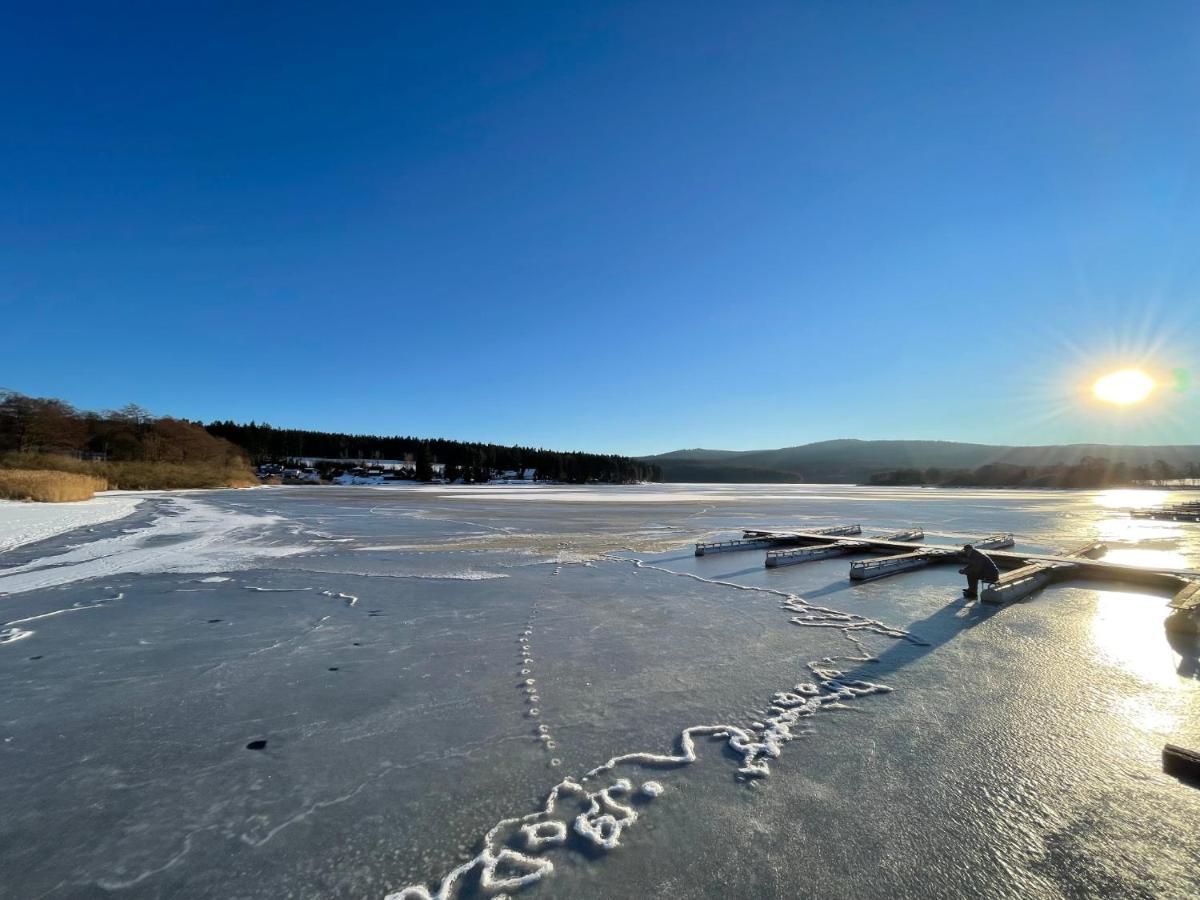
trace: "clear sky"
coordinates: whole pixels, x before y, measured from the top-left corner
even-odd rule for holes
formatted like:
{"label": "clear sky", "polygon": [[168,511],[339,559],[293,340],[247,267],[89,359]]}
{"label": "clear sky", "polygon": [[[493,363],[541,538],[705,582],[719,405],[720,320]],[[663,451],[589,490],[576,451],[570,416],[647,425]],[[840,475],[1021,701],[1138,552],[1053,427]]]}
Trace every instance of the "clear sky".
{"label": "clear sky", "polygon": [[[689,447],[760,448],[838,437],[937,438],[997,443],[1200,442],[1200,7],[1192,2],[883,2],[695,3],[268,4],[84,3],[8,5],[0,35],[0,386],[100,409],[136,402],[156,412],[338,430],[429,435],[632,453]],[[1142,407],[1098,409],[1082,389],[1104,370],[1134,363],[1167,382]]]}

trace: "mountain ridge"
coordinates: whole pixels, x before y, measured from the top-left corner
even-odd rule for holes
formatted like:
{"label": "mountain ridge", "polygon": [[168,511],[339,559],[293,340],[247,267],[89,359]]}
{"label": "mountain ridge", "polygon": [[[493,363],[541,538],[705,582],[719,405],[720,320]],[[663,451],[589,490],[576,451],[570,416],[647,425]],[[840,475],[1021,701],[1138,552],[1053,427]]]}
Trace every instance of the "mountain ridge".
{"label": "mountain ridge", "polygon": [[1160,460],[1174,469],[1200,463],[1200,445],[1133,445],[1086,443],[1050,445],[1005,445],[923,440],[871,440],[840,438],[774,449],[735,451],[705,449],[679,450],[639,458],[660,465],[664,481],[680,482],[855,483],[865,482],[873,475],[899,469],[939,469],[970,470],[993,464],[1016,466],[1053,466],[1076,465],[1089,457],[1132,466],[1151,466]]}

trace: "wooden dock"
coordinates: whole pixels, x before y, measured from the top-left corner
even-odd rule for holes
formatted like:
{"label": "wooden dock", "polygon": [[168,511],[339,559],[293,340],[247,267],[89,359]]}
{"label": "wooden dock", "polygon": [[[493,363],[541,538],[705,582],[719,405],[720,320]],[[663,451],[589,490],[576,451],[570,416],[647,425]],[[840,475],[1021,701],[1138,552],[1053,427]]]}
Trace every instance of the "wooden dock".
{"label": "wooden dock", "polygon": [[861,534],[861,525],[837,525],[801,533],[794,533],[775,531],[745,530],[743,538],[716,542],[703,542],[695,544],[695,556],[703,556],[720,552],[740,551],[792,545],[807,542],[812,538],[822,539]]}
{"label": "wooden dock", "polygon": [[1153,508],[1131,509],[1129,513],[1131,517],[1141,519],[1148,519],[1181,522],[1200,522],[1200,505],[1190,504]]}
{"label": "wooden dock", "polygon": [[[766,555],[765,563],[766,567],[776,567],[796,564],[858,552],[870,552],[871,546],[870,541],[851,540],[838,540],[831,543],[785,550],[769,550]],[[920,528],[877,536],[883,540],[908,541],[922,541],[925,535]]]}
{"label": "wooden dock", "polygon": [[1102,542],[1093,542],[1063,554],[1063,560],[1034,560],[1021,567],[1003,572],[998,581],[985,587],[981,594],[981,601],[993,604],[998,604],[1020,600],[1040,590],[1058,578],[1067,577],[1075,564],[1069,560],[1089,559],[1102,554],[1107,548]]}
{"label": "wooden dock", "polygon": [[1172,611],[1165,624],[1168,630],[1189,634],[1200,634],[1200,578],[1196,579],[1183,579],[1183,583],[1169,604]]}
{"label": "wooden dock", "polygon": [[[860,561],[856,561],[851,564],[849,576],[851,580],[871,580],[923,567],[932,563],[955,562],[962,558],[961,549],[948,547],[933,547],[925,549]],[[1012,533],[998,533],[972,542],[975,547],[982,550],[1014,546],[1014,541]]]}
{"label": "wooden dock", "polygon": [[1156,507],[1136,508],[1128,510],[1129,515],[1134,518],[1186,522],[1200,522],[1200,500],[1193,501],[1183,501]]}
{"label": "wooden dock", "polygon": [[[985,602],[1000,603],[1022,599],[1053,583],[1069,580],[1087,580],[1133,584],[1174,594],[1167,626],[1175,631],[1200,634],[1200,571],[1171,568],[1146,568],[1091,558],[1105,551],[1103,543],[1093,542],[1071,551],[1049,554],[1011,552],[1013,534],[999,533],[972,542],[977,548],[984,549],[1002,571],[1001,578],[983,591]],[[843,525],[808,531],[785,531],[761,528],[746,528],[743,539],[696,545],[696,555],[733,550],[792,547],[796,550],[768,550],[766,566],[773,567],[851,553],[875,553],[879,558],[851,562],[850,577],[854,581],[870,580],[939,563],[962,562],[962,547],[919,544],[916,532],[862,537],[859,525]]]}

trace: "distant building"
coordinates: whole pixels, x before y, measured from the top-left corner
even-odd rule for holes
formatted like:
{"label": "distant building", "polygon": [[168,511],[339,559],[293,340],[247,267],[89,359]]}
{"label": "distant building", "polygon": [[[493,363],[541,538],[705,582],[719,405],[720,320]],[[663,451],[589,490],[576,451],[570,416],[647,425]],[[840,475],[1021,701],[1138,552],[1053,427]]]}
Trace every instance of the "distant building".
{"label": "distant building", "polygon": [[[415,460],[412,455],[407,455],[405,459],[336,458],[316,457],[291,457],[292,461],[308,467],[312,467],[318,464],[336,465],[350,469],[354,468],[371,469],[386,471],[412,470],[416,468]],[[440,475],[444,473],[445,466],[441,463],[432,463],[431,467],[434,473]]]}
{"label": "distant building", "polygon": [[536,477],[536,470],[531,468],[519,470],[505,470],[498,474],[494,480],[503,481],[533,481]]}

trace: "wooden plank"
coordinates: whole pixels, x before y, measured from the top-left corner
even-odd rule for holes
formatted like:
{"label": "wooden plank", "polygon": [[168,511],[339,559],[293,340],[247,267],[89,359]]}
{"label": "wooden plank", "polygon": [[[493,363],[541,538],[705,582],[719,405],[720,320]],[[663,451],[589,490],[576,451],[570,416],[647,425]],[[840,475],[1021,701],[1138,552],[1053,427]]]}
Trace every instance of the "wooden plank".
{"label": "wooden plank", "polygon": [[1000,585],[1020,581],[1031,576],[1048,571],[1050,567],[1043,563],[1034,563],[1015,569],[1003,572],[995,584]]}
{"label": "wooden plank", "polygon": [[1170,608],[1178,610],[1191,610],[1200,609],[1200,581],[1191,581],[1183,586],[1169,603]]}
{"label": "wooden plank", "polygon": [[1183,780],[1200,785],[1200,753],[1177,745],[1165,744],[1162,753],[1162,763],[1164,773]]}
{"label": "wooden plank", "polygon": [[1041,590],[1053,580],[1072,568],[1071,564],[1044,562],[1037,562],[1015,569],[1004,572],[998,580],[984,589],[980,595],[983,602],[994,604],[1017,601]]}
{"label": "wooden plank", "polygon": [[1096,558],[1103,555],[1107,550],[1107,545],[1099,541],[1095,541],[1067,552],[1063,555],[1073,558]]}

